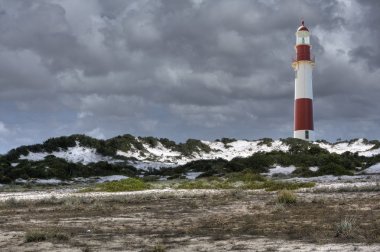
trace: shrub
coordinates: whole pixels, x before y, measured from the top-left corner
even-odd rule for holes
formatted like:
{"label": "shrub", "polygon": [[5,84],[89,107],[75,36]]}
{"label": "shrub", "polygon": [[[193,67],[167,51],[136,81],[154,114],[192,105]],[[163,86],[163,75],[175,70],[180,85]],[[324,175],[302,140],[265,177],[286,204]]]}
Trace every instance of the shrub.
{"label": "shrub", "polygon": [[259,181],[263,182],[267,180],[265,177],[257,173],[254,173],[248,170],[245,171],[227,174],[229,181],[240,181],[248,183]]}
{"label": "shrub", "polygon": [[112,192],[125,191],[134,191],[145,190],[150,188],[150,185],[146,183],[140,179],[134,178],[127,178],[129,179],[125,179],[118,181],[107,182],[97,185],[97,189],[99,189],[102,191]]}
{"label": "shrub", "polygon": [[281,141],[289,146],[289,153],[292,154],[305,153],[312,145],[312,143],[310,143],[307,141],[305,141],[300,139],[292,138],[289,138],[285,139],[281,139]]}
{"label": "shrub", "polygon": [[231,143],[237,141],[235,138],[221,138],[221,140],[220,141],[226,145],[226,144]]}
{"label": "shrub", "polygon": [[311,171],[309,167],[299,167],[301,168],[297,168],[294,172],[293,170],[292,175],[299,177],[311,177],[315,176],[315,174],[316,172]]}
{"label": "shrub", "polygon": [[273,139],[269,138],[263,138],[258,140],[260,140],[260,142],[258,144],[259,146],[266,145],[269,147],[273,146],[272,145]]}
{"label": "shrub", "polygon": [[25,242],[39,242],[49,240],[65,241],[69,240],[70,236],[68,234],[60,232],[57,230],[42,231],[40,230],[30,230],[26,232],[25,237]]}
{"label": "shrub", "polygon": [[152,251],[155,252],[165,252],[166,251],[164,246],[160,244],[156,244],[153,249]]}
{"label": "shrub", "polygon": [[52,232],[48,237],[48,238],[53,239],[59,241],[66,241],[70,239],[70,236],[66,233],[56,232]]}
{"label": "shrub", "polygon": [[347,238],[351,238],[353,237],[353,233],[356,223],[356,221],[354,217],[345,217],[345,218],[340,221],[340,222],[336,224],[336,237]]}
{"label": "shrub", "polygon": [[313,182],[285,182],[269,180],[265,182],[264,183],[263,188],[264,188],[268,191],[288,190],[296,190],[300,188],[310,188],[315,186],[315,183]]}
{"label": "shrub", "polygon": [[139,137],[138,139],[143,142],[147,144],[152,148],[156,147],[158,144],[158,139],[151,136],[147,137]]}
{"label": "shrub", "polygon": [[47,233],[45,232],[34,230],[26,232],[25,237],[25,242],[39,242],[47,240]]}
{"label": "shrub", "polygon": [[286,204],[295,204],[297,202],[297,198],[295,194],[291,191],[287,190],[282,190],[278,192],[277,196],[277,200],[279,203]]}
{"label": "shrub", "polygon": [[338,164],[330,162],[331,163],[325,164],[327,165],[320,166],[319,170],[316,173],[316,174],[321,175],[327,175],[325,174],[338,176],[343,175],[353,175],[353,173],[342,166]]}
{"label": "shrub", "polygon": [[177,146],[177,150],[186,156],[190,156],[194,153],[196,153],[202,151],[208,153],[211,151],[211,148],[207,145],[203,143],[199,140],[193,139],[189,139],[185,142],[187,143],[181,143],[178,145]]}
{"label": "shrub", "polygon": [[166,138],[160,138],[159,140],[164,147],[170,149],[176,148],[177,144],[173,141],[170,140]]}
{"label": "shrub", "polygon": [[274,165],[275,161],[274,157],[271,155],[267,153],[263,153],[259,152],[260,153],[256,153],[251,156],[247,158],[242,158],[238,157],[231,160],[227,165],[228,169],[231,171],[240,171],[248,169],[253,172],[259,173],[262,172],[266,172],[268,168]]}
{"label": "shrub", "polygon": [[199,179],[199,180],[192,181],[188,182],[190,181],[183,182],[175,186],[175,189],[231,189],[235,187],[228,181],[223,181],[218,179],[210,181],[204,180]]}
{"label": "shrub", "polygon": [[105,141],[105,145],[107,145],[107,147],[111,147],[111,148],[120,150],[124,151],[128,151],[132,149],[133,148],[140,150],[145,150],[145,149],[142,143],[137,139],[133,136],[129,134],[124,134],[126,135],[119,136],[109,139]]}
{"label": "shrub", "polygon": [[12,197],[4,201],[3,205],[9,208],[14,208],[19,207],[21,203],[14,198]]}
{"label": "shrub", "polygon": [[160,178],[160,176],[152,175],[147,175],[149,176],[145,176],[141,179],[145,182],[151,182],[158,181]]}

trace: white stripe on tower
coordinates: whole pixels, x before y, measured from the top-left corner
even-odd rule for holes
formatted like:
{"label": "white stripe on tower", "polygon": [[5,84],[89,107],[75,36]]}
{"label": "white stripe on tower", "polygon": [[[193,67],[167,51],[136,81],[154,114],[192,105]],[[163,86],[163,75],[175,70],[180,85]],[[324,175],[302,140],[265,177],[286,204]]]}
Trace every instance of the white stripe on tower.
{"label": "white stripe on tower", "polygon": [[296,58],[294,60],[292,65],[296,73],[295,82],[295,91],[294,114],[294,138],[297,138],[305,140],[312,140],[314,137],[313,114],[313,98],[312,77],[312,73],[314,62],[310,55],[310,31],[304,26],[304,22],[302,20],[302,25],[297,29],[296,36]]}

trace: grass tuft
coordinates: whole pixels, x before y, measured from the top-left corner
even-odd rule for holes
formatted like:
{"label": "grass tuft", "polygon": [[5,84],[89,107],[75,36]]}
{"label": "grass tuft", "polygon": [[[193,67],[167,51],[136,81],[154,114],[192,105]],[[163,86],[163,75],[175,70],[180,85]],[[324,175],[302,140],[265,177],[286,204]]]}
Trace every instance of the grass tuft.
{"label": "grass tuft", "polygon": [[285,204],[295,204],[297,201],[297,197],[292,191],[286,190],[282,190],[278,192],[277,199],[278,203]]}
{"label": "grass tuft", "polygon": [[153,249],[152,251],[155,252],[165,252],[166,251],[165,247],[161,244],[156,244]]}
{"label": "grass tuft", "polygon": [[353,238],[353,234],[356,224],[356,219],[353,217],[345,217],[345,218],[340,221],[340,222],[336,224],[336,237],[347,238],[345,239]]}
{"label": "grass tuft", "polygon": [[36,230],[31,230],[27,232],[26,231],[25,238],[25,242],[39,242],[47,240],[47,236],[46,232],[44,232]]}
{"label": "grass tuft", "polygon": [[45,231],[39,230],[30,230],[25,233],[25,242],[39,242],[49,240],[62,241],[66,241],[70,239],[70,235],[66,233],[60,232],[56,230]]}

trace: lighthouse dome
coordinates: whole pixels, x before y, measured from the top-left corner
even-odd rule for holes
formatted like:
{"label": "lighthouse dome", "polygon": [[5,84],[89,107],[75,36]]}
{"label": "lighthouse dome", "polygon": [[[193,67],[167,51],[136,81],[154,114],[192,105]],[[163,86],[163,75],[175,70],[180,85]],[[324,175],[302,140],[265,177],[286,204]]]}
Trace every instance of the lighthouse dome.
{"label": "lighthouse dome", "polygon": [[309,31],[307,27],[302,25],[303,26],[301,26],[296,30],[299,31]]}
{"label": "lighthouse dome", "polygon": [[307,27],[304,25],[304,20],[303,22],[302,20],[301,25],[297,30],[298,31],[309,31]]}

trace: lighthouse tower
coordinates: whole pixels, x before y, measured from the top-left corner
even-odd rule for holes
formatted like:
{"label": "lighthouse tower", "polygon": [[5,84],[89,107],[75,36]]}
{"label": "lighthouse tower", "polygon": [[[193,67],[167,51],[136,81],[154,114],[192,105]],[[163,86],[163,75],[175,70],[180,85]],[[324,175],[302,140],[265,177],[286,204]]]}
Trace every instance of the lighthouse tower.
{"label": "lighthouse tower", "polygon": [[310,33],[308,29],[302,20],[302,25],[297,29],[296,36],[296,44],[295,48],[296,52],[296,57],[293,61],[292,66],[295,71],[295,91],[294,114],[294,138],[302,139],[308,141],[313,140],[314,135],[313,116],[313,101],[312,78],[312,72],[314,64],[314,60],[311,56],[310,51],[311,47],[310,42]]}

